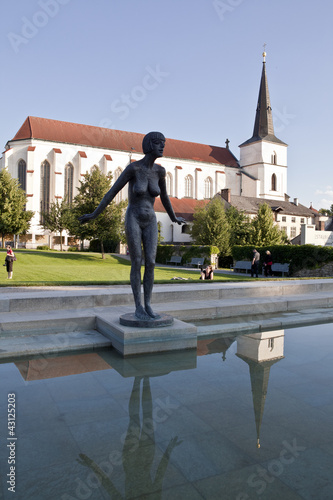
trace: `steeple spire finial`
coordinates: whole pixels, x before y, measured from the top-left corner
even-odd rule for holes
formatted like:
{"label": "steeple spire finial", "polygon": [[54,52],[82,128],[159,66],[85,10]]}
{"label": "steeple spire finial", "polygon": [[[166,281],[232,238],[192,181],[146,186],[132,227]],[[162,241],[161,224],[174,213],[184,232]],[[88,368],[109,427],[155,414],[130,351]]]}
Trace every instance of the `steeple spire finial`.
{"label": "steeple spire finial", "polygon": [[262,54],[263,58],[263,63],[267,62],[266,61],[266,53],[265,49],[267,44],[265,42],[263,45],[264,50]]}

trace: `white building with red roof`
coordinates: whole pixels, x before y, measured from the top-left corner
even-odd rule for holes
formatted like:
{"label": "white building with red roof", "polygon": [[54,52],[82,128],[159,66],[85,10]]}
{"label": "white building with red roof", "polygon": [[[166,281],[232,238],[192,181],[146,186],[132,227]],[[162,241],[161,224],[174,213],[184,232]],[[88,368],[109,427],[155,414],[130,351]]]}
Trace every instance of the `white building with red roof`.
{"label": "white building with red roof", "polygon": [[[265,57],[265,52],[254,128],[252,137],[240,145],[240,160],[230,151],[228,139],[225,147],[183,141],[167,138],[163,157],[158,161],[166,170],[167,188],[175,213],[182,216],[190,223],[193,219],[193,212],[197,205],[206,203],[217,194],[228,193],[227,201],[241,209],[249,207],[248,215],[255,215],[261,200],[275,207],[275,221],[286,230],[289,237],[293,237],[300,233],[300,223],[313,223],[311,211],[297,202],[291,203],[287,194],[287,145],[275,136],[267,81]],[[142,158],[142,141],[144,134],[135,133],[29,116],[12,139],[8,141],[0,163],[0,168],[7,168],[12,176],[18,179],[27,196],[27,209],[35,212],[29,235],[25,236],[26,246],[34,248],[39,244],[49,242],[40,223],[40,210],[47,211],[51,203],[65,198],[70,201],[75,197],[80,179],[96,165],[104,173],[112,172],[114,182],[129,163]],[[157,198],[155,208],[165,242],[191,242],[186,226],[179,226],[170,221],[161,202]],[[116,201],[127,198],[126,186],[118,195]]]}

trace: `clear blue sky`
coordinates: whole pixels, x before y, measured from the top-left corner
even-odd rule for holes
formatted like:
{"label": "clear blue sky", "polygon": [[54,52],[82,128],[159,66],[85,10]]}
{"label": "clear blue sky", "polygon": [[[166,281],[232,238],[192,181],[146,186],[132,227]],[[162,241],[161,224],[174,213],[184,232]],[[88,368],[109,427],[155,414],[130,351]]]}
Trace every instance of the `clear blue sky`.
{"label": "clear blue sky", "polygon": [[160,129],[166,137],[221,146],[229,139],[232,152],[239,158],[239,145],[252,136],[262,65],[263,43],[267,44],[266,65],[276,136],[288,144],[288,194],[308,207],[311,201],[315,208],[328,207],[333,203],[332,157],[330,151],[333,129],[332,83],[333,77],[333,3],[329,0],[207,0],[16,0],[12,2],[1,2],[1,90],[0,141],[2,149],[29,115],[144,133]]}

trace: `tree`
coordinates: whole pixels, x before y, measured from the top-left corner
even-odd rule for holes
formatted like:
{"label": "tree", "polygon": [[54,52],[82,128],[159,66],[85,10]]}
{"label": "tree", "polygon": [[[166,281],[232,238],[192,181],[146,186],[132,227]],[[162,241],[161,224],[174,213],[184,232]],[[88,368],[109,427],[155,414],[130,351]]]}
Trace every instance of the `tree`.
{"label": "tree", "polygon": [[29,229],[31,220],[35,212],[26,210],[26,194],[20,187],[17,179],[11,177],[7,169],[0,170],[0,230],[2,241],[2,248],[4,245],[4,239],[6,234],[12,234],[17,235],[25,232]]}
{"label": "tree", "polygon": [[332,204],[329,209],[327,209],[321,208],[319,211],[320,214],[323,215],[330,217],[333,217],[333,204]]}
{"label": "tree", "polygon": [[74,235],[82,241],[85,239],[89,240],[96,239],[100,240],[102,257],[105,258],[104,251],[104,241],[113,239],[119,241],[124,241],[123,217],[125,208],[128,203],[122,202],[116,204],[113,200],[108,206],[96,219],[86,224],[81,224],[77,219],[82,215],[94,212],[104,196],[111,186],[112,174],[110,173],[106,175],[101,172],[96,166],[91,172],[84,175],[84,181],[80,181],[80,185],[78,189],[78,193],[74,199],[73,207],[69,214],[67,222],[67,229]]}
{"label": "tree", "polygon": [[218,247],[222,255],[230,255],[230,229],[224,208],[221,202],[218,198],[215,198],[204,207],[195,209],[193,224],[191,230],[191,236],[195,243],[199,245],[213,245]]}
{"label": "tree", "polygon": [[250,243],[254,246],[262,246],[269,245],[282,244],[286,242],[287,238],[285,232],[277,227],[274,223],[273,214],[271,209],[267,203],[260,204],[260,207],[257,216],[252,220],[251,225],[251,236]]}
{"label": "tree", "polygon": [[60,236],[60,249],[62,252],[62,235],[63,231],[67,228],[68,223],[70,219],[69,213],[70,207],[66,200],[62,200],[60,204],[57,198],[56,203],[51,203],[50,208],[48,212],[41,212],[42,218],[41,226],[53,232],[59,232]]}
{"label": "tree", "polygon": [[231,206],[226,210],[226,214],[230,229],[230,246],[232,247],[235,245],[246,245],[250,243],[251,233],[251,229],[249,217],[242,211],[237,210],[235,207]]}

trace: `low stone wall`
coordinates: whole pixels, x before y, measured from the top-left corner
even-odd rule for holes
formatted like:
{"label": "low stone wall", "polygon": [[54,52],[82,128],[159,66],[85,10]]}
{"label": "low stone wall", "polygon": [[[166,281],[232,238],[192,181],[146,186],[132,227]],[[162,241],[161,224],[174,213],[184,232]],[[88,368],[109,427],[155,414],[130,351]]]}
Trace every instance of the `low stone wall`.
{"label": "low stone wall", "polygon": [[297,272],[293,273],[292,277],[302,277],[306,278],[317,277],[333,277],[333,262],[330,262],[317,269],[303,269]]}

